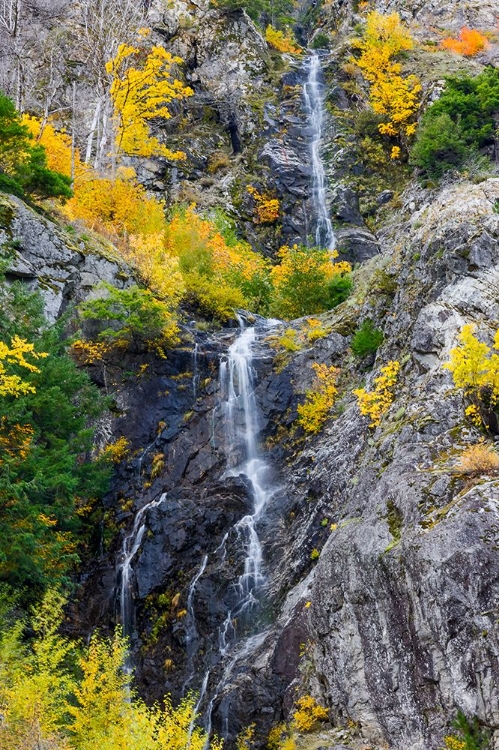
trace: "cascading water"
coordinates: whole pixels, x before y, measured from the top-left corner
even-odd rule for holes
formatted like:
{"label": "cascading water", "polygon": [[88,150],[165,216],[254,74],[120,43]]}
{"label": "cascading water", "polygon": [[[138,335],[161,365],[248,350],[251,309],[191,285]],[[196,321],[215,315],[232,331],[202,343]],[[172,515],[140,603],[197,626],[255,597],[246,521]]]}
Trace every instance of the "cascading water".
{"label": "cascading water", "polygon": [[312,198],[316,224],[315,235],[315,246],[331,250],[335,248],[336,241],[327,205],[327,181],[322,158],[324,109],[323,102],[323,95],[322,70],[319,55],[314,52],[305,62],[307,69],[307,79],[303,88],[303,93],[306,113],[311,135],[310,149],[312,172]]}
{"label": "cascading water", "polygon": [[[144,505],[136,514],[130,534],[124,537],[119,561],[118,572],[119,589],[120,619],[123,630],[123,635],[131,641],[135,631],[135,610],[133,600],[133,571],[132,564],[142,542],[147,527],[145,517],[148,511],[164,502],[166,498],[166,492],[158,498]],[[131,673],[132,669],[131,659],[128,655],[124,667],[126,673]]]}
{"label": "cascading water", "polygon": [[[252,503],[251,511],[238,521],[231,532],[227,533],[215,553],[216,559],[211,564],[221,566],[227,558],[227,545],[232,537],[244,555],[241,573],[232,588],[231,604],[218,631],[218,644],[214,646],[201,686],[197,708],[201,706],[205,697],[210,696],[204,715],[204,724],[209,736],[212,726],[212,714],[216,703],[236,664],[248,651],[255,636],[248,637],[236,645],[236,629],[233,622],[238,622],[238,631],[249,632],[257,623],[257,618],[251,615],[258,609],[265,590],[265,581],[262,546],[258,533],[258,526],[276,489],[272,482],[270,468],[259,452],[257,438],[259,428],[255,395],[256,376],[252,364],[257,331],[252,327],[244,328],[240,320],[241,331],[221,359],[219,375],[220,399],[217,413],[223,424],[225,453],[228,467],[221,478],[242,477],[247,481]],[[192,629],[195,625],[195,615],[193,601],[196,585],[206,569],[207,560],[206,556],[189,586],[188,607],[194,625],[186,630],[187,655],[191,670],[193,656],[188,655],[192,645]],[[211,691],[208,684],[217,664],[224,667]]]}
{"label": "cascading water", "polygon": [[235,610],[227,616],[239,615],[258,603],[257,592],[262,586],[264,579],[262,571],[262,548],[256,527],[263,514],[274,491],[269,476],[269,467],[259,454],[257,445],[258,423],[254,387],[254,372],[252,367],[253,347],[256,336],[254,327],[244,328],[229,349],[226,358],[220,364],[220,386],[222,401],[222,414],[225,426],[227,441],[226,448],[229,466],[224,476],[244,476],[249,481],[253,503],[252,512],[244,516],[236,525],[235,530],[245,552],[244,569],[237,583],[237,602]]}

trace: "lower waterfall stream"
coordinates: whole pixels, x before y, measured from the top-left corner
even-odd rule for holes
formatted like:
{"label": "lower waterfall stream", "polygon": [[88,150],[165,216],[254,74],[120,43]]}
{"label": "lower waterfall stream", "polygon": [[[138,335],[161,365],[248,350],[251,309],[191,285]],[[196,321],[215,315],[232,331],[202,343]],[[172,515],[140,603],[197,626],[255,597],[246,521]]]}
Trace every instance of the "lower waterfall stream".
{"label": "lower waterfall stream", "polygon": [[[247,497],[247,509],[226,532],[218,547],[209,553],[201,550],[198,564],[188,586],[184,621],[185,676],[182,689],[183,696],[195,689],[198,693],[196,710],[209,735],[212,730],[213,715],[237,662],[249,654],[262,635],[261,616],[265,599],[266,581],[263,550],[258,528],[277,489],[272,476],[272,468],[264,458],[258,444],[258,435],[261,429],[255,392],[257,377],[254,365],[260,340],[278,321],[260,321],[257,327],[245,327],[240,318],[240,328],[232,342],[219,356],[218,397],[213,420],[217,425],[218,444],[214,444],[212,450],[224,457],[225,466],[220,477],[221,483],[237,481]],[[123,539],[117,567],[117,596],[123,633],[130,641],[130,653],[126,665],[127,674],[133,672],[132,656],[137,644],[135,618],[136,576],[134,570],[140,559],[147,532],[151,526],[153,509],[165,508],[167,492],[157,498],[145,504],[136,514],[130,531]],[[195,603],[198,586],[206,574],[216,579],[221,574],[229,556],[234,557],[236,576],[228,585],[225,612],[218,628],[211,635],[208,648],[201,652],[202,639],[198,629]],[[218,729],[222,735],[228,731],[227,708],[218,710]],[[199,347],[195,346],[193,353],[194,365],[193,391],[196,386]]]}
{"label": "lower waterfall stream", "polygon": [[[240,647],[236,646],[237,635],[234,623],[252,630],[251,613],[259,608],[265,591],[265,575],[263,565],[263,551],[257,528],[276,489],[272,482],[270,467],[261,455],[257,440],[259,430],[257,405],[255,395],[256,376],[253,366],[254,348],[256,341],[256,327],[245,327],[240,319],[240,332],[221,359],[219,374],[220,411],[225,437],[224,451],[227,458],[227,468],[221,478],[240,477],[247,481],[252,503],[251,511],[243,516],[234,527],[239,547],[244,551],[243,569],[233,587],[233,602],[218,632],[218,662],[225,660],[223,673],[212,693],[205,712],[204,724],[209,736],[212,728],[212,714],[215,703],[225,682],[229,679],[232,670],[245,647],[255,636],[250,635]],[[203,678],[198,704],[198,708],[207,694],[211,668],[209,668]],[[226,557],[227,534],[219,550],[222,563]],[[227,717],[225,717],[222,735],[227,732]],[[274,321],[266,321],[266,327],[271,326]],[[193,581],[191,587],[200,579],[198,575]]]}

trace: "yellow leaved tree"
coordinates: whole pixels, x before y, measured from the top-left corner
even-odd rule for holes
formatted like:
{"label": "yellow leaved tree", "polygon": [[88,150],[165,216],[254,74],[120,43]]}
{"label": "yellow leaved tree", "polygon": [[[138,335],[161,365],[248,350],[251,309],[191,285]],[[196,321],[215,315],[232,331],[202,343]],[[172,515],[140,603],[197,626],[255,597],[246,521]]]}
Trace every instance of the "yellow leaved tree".
{"label": "yellow leaved tree", "polygon": [[492,413],[499,403],[499,330],[496,332],[492,349],[486,343],[479,341],[474,334],[475,326],[470,324],[463,326],[459,336],[459,345],[450,351],[450,361],[443,366],[453,374],[454,384],[462,390],[471,403],[466,409],[466,413],[478,426],[483,423],[488,427]]}
{"label": "yellow leaved tree", "polygon": [[400,362],[391,360],[387,365],[381,368],[381,374],[374,381],[374,389],[371,391],[367,391],[363,388],[354,390],[353,393],[357,398],[360,411],[362,415],[370,417],[371,421],[369,427],[376,427],[380,425],[382,416],[388,409],[394,400],[395,394],[394,390],[397,382],[400,369]]}
{"label": "yellow leaved tree", "polygon": [[27,354],[34,359],[39,359],[48,356],[47,353],[34,351],[34,345],[14,335],[10,347],[0,340],[0,396],[6,396],[10,395],[16,397],[29,393],[34,393],[35,389],[33,385],[23,380],[20,375],[11,372],[11,366],[23,368],[29,372],[39,372],[37,366],[25,358]]}
{"label": "yellow leaved tree", "polygon": [[360,56],[353,61],[370,85],[370,104],[375,113],[384,117],[385,121],[378,126],[380,133],[393,137],[402,135],[409,136],[414,135],[416,128],[415,116],[419,106],[419,95],[422,87],[415,75],[401,76],[402,66],[395,59],[400,53],[411,50],[415,45],[408,30],[402,23],[398,13],[386,15],[373,11],[368,14],[364,33],[362,38],[353,42],[353,47],[360,51]]}
{"label": "yellow leaved tree", "polygon": [[123,669],[127,645],[118,632],[110,642],[94,635],[86,648],[60,635],[59,630],[63,619],[65,600],[56,591],[49,591],[31,619],[30,636],[26,637],[26,623],[22,621],[11,624],[5,614],[5,606],[0,613],[0,709],[3,718],[0,724],[0,750],[39,748],[54,750],[151,750],[222,750],[222,743],[215,738],[210,741],[204,730],[196,726],[196,697],[191,693],[175,708],[167,695],[161,705],[146,706],[130,687],[130,677]]}
{"label": "yellow leaved tree", "polygon": [[181,58],[172,55],[161,46],[155,45],[146,53],[143,47],[126,44],[121,44],[115,57],[107,62],[106,69],[111,79],[110,92],[112,98],[116,149],[128,155],[148,157],[153,156],[163,156],[172,160],[185,159],[185,154],[180,151],[173,151],[149,133],[149,122],[156,118],[168,119],[172,116],[167,106],[174,100],[191,96],[194,91],[173,76],[173,68],[182,62]]}

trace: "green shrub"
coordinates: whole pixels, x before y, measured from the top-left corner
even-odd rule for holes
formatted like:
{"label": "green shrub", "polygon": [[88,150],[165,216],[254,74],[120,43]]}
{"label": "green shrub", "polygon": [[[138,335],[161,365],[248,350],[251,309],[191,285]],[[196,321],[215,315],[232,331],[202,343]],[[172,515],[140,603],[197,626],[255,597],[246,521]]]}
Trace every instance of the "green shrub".
{"label": "green shrub", "polygon": [[358,357],[364,357],[370,354],[374,354],[383,341],[383,334],[380,330],[375,328],[371,320],[366,319],[355,333],[352,338],[350,346],[354,354]]}
{"label": "green shrub", "polygon": [[484,147],[493,143],[497,116],[499,112],[499,70],[489,67],[475,77],[454,77],[448,78],[441,98],[429,107],[422,119],[416,140],[411,153],[411,163],[421,169],[424,174],[431,178],[439,178],[448,170],[461,167],[466,157]]}
{"label": "green shrub", "polygon": [[334,277],[328,286],[328,304],[327,309],[333,309],[346,300],[350,296],[353,284],[352,278],[350,274],[345,274],[347,275]]}
{"label": "green shrub", "polygon": [[313,49],[329,49],[331,44],[331,40],[329,36],[322,32],[318,32],[314,37],[310,46]]}
{"label": "green shrub", "polygon": [[154,298],[151,292],[135,286],[120,291],[107,283],[101,286],[107,291],[105,296],[82,303],[79,309],[82,318],[91,322],[90,338],[94,338],[111,346],[129,348],[133,347],[144,348],[161,353],[163,349],[173,346],[178,340],[178,329],[174,315],[168,306]]}

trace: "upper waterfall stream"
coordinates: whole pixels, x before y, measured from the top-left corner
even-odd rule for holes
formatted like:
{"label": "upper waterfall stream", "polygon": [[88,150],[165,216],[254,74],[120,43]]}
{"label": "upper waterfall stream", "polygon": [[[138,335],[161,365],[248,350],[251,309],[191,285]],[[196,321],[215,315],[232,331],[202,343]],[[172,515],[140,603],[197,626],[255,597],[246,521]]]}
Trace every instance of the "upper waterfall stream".
{"label": "upper waterfall stream", "polygon": [[324,89],[322,69],[319,55],[314,51],[305,62],[307,73],[307,79],[303,88],[303,94],[308,125],[311,133],[310,148],[312,175],[312,199],[314,211],[315,227],[315,246],[331,250],[335,248],[336,241],[328,208],[327,193],[327,179],[322,158],[324,115],[323,88]]}

